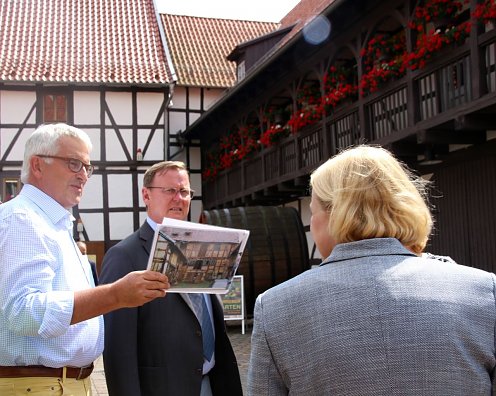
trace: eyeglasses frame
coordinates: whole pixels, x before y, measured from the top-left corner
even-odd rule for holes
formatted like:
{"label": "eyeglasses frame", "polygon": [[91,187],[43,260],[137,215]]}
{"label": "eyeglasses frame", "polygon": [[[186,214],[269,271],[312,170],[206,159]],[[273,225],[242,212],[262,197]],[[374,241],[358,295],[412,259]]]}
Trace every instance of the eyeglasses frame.
{"label": "eyeglasses frame", "polygon": [[[94,170],[94,165],[90,164],[87,164],[80,160],[75,158],[57,156],[51,155],[47,155],[37,154],[35,155],[41,158],[50,158],[62,160],[66,162],[69,169],[70,170],[74,173],[78,173],[84,168],[89,179],[92,175]],[[81,164],[79,168],[80,169],[76,171],[70,167],[70,165],[71,161],[74,165],[74,161]]]}
{"label": "eyeglasses frame", "polygon": [[[191,189],[187,189],[183,188],[179,189],[171,187],[150,186],[146,186],[146,188],[151,189],[160,189],[162,193],[169,195],[174,198],[179,192],[179,194],[183,199],[188,198],[192,199],[194,195],[195,191]],[[187,191],[189,192],[188,196],[183,196],[180,191]],[[167,192],[172,190],[176,191],[175,192],[174,194],[169,194],[169,192]]]}

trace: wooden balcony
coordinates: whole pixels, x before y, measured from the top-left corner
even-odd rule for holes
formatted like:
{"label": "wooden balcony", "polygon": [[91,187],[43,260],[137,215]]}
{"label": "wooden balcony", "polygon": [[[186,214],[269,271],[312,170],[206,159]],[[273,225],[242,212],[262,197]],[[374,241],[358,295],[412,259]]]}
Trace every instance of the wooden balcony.
{"label": "wooden balcony", "polygon": [[444,50],[423,69],[416,72],[409,71],[406,76],[381,87],[380,91],[351,103],[343,104],[330,116],[318,123],[306,127],[297,133],[286,138],[274,147],[264,149],[218,174],[217,179],[203,182],[203,202],[206,209],[223,208],[246,205],[276,205],[291,201],[308,194],[309,175],[312,171],[340,149],[359,143],[370,143],[383,145],[391,149],[410,166],[416,168],[421,172],[427,172],[430,165],[422,165],[426,149],[435,150],[439,160],[449,161],[450,154],[449,145],[457,144],[472,145],[486,142],[486,130],[495,129],[494,113],[496,106],[496,29],[466,41],[465,45]]}

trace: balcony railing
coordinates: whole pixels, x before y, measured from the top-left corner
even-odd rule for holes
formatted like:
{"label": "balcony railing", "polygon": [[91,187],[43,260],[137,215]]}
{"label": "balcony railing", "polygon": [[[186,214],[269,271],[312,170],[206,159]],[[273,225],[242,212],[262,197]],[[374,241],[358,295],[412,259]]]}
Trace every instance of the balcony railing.
{"label": "balcony railing", "polygon": [[[347,105],[321,122],[306,127],[297,133],[282,140],[275,146],[261,150],[250,157],[219,173],[215,180],[203,182],[203,195],[205,208],[228,207],[258,202],[279,203],[295,199],[290,193],[303,194],[310,172],[342,148],[364,142],[387,144],[412,136],[422,129],[435,127],[437,123],[446,122],[446,115],[454,117],[460,113],[460,108],[474,100],[473,78],[478,75],[472,69],[470,49],[467,43],[453,51],[445,51],[442,58],[416,73],[411,73],[399,80],[390,83],[380,92]],[[491,31],[479,37],[480,57],[485,60],[479,69],[485,86],[480,89],[479,97],[495,97],[487,94],[496,93],[496,33]],[[409,98],[415,98],[413,105],[408,103]],[[359,114],[364,114],[363,123]]]}

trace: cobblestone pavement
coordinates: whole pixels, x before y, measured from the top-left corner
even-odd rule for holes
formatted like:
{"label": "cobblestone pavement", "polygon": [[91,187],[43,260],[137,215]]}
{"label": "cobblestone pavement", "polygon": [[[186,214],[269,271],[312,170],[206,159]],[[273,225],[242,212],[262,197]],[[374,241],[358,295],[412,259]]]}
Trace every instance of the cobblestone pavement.
{"label": "cobblestone pavement", "polygon": [[[245,334],[242,334],[242,329],[241,325],[234,325],[227,322],[228,334],[237,358],[244,393],[246,393],[246,378],[248,367],[250,353],[251,339],[251,326],[249,325],[245,326]],[[95,368],[91,376],[93,396],[108,396],[103,366],[103,360],[101,356],[95,363]]]}

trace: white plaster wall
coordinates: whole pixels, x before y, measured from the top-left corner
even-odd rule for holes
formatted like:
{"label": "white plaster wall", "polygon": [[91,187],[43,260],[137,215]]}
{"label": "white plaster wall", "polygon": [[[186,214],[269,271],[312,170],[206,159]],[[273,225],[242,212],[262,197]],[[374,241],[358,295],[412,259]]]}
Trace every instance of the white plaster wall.
{"label": "white plaster wall", "polygon": [[[151,161],[160,161],[164,160],[165,156],[165,148],[167,143],[165,137],[165,133],[163,128],[157,128],[154,132],[152,139],[145,152],[143,152],[143,156],[144,160]],[[151,133],[151,129],[138,129],[138,148],[144,149],[147,141]],[[128,146],[130,151],[132,148],[132,146]]]}
{"label": "white plaster wall", "polygon": [[201,99],[200,101],[201,90],[200,88],[190,87],[189,90],[189,103],[190,109],[194,109],[199,110],[201,109]]}
{"label": "white plaster wall", "polygon": [[201,201],[196,200],[192,200],[190,210],[190,218],[192,222],[199,222],[200,216],[202,212],[203,209]]}
{"label": "white plaster wall", "polygon": [[121,240],[125,238],[134,232],[133,225],[133,214],[128,212],[118,212],[109,214],[110,237],[114,240]]}
{"label": "white plaster wall", "polygon": [[197,196],[201,196],[201,174],[197,173],[190,173],[190,181],[191,187],[194,191],[195,189],[195,195]]}
{"label": "white plaster wall", "polygon": [[[29,92],[25,91],[0,91],[0,119],[1,123],[20,123],[25,120],[29,112],[35,103],[36,99],[36,95],[34,91]],[[31,115],[28,119],[28,123],[36,123],[36,111],[33,111]]]}
{"label": "white plaster wall", "polygon": [[141,167],[138,169],[143,170],[143,173],[139,173],[137,176],[138,180],[138,186],[139,200],[139,204],[140,206],[144,206],[145,205],[142,199],[142,196],[141,191],[143,186],[143,182],[144,172],[149,168],[147,167]]}
{"label": "white plaster wall", "polygon": [[[21,123],[25,120],[36,101],[36,96],[35,92],[19,91],[0,91],[0,123]],[[12,148],[7,158],[10,161],[22,161],[24,153],[25,142],[32,133],[34,129],[27,128],[22,130],[18,139]],[[18,128],[2,128],[0,136],[0,154],[2,158],[13,141],[16,135],[19,131]],[[28,123],[36,123],[36,113],[34,110],[31,115],[27,119]]]}
{"label": "white plaster wall", "polygon": [[[153,124],[157,117],[157,115],[164,100],[164,94],[160,93],[150,93],[138,92],[137,95],[138,119],[138,124]],[[164,122],[164,116],[162,116],[159,122],[163,124]]]}
{"label": "white plaster wall", "polygon": [[[106,145],[106,161],[128,161],[123,147],[117,133],[114,129],[106,129],[105,133]],[[133,153],[132,148],[132,129],[119,128],[120,136],[124,142],[124,146],[131,155],[131,157]]]}
{"label": "white plaster wall", "polygon": [[140,216],[139,214],[140,222],[139,221],[140,227],[144,222],[147,216],[147,215],[146,211],[140,211]]}
{"label": "white plaster wall", "polygon": [[103,207],[102,176],[98,174],[93,174],[91,178],[87,182],[84,188],[83,195],[81,200],[79,204],[79,208],[84,209],[100,209]]}
{"label": "white plaster wall", "polygon": [[190,125],[194,123],[199,117],[200,119],[201,114],[199,113],[190,113],[189,122]]}
{"label": "white plaster wall", "polygon": [[77,124],[100,124],[100,92],[88,91],[75,91],[73,96],[74,100],[74,122],[77,126]]}
{"label": "white plaster wall", "polygon": [[186,149],[182,149],[179,147],[172,147],[171,145],[170,152],[171,158],[169,159],[176,161],[181,161],[185,163],[186,163],[187,160]]}
{"label": "white plaster wall", "polygon": [[[110,111],[113,116],[114,120],[117,125],[132,125],[132,97],[131,93],[127,92],[107,92],[105,97],[108,107]],[[106,125],[111,125],[110,118],[106,114]],[[138,112],[142,110],[139,108]]]}
{"label": "white plaster wall", "polygon": [[[27,128],[22,130],[20,135],[18,139],[11,149],[11,150],[6,160],[13,161],[23,161],[25,143],[34,130],[34,129]],[[3,157],[6,151],[9,147],[13,141],[15,136],[18,132],[18,129],[3,128],[0,135],[0,155]]]}
{"label": "white plaster wall", "polygon": [[204,105],[207,110],[214,104],[223,93],[226,90],[222,89],[205,89],[204,92]]}
{"label": "white plaster wall", "polygon": [[171,134],[175,134],[179,132],[180,131],[184,131],[186,127],[186,113],[182,111],[180,112],[172,110],[171,110],[169,114],[169,126]]}
{"label": "white plaster wall", "polygon": [[86,231],[91,241],[104,241],[104,232],[103,228],[104,218],[103,213],[81,213],[81,219]]}
{"label": "white plaster wall", "polygon": [[92,128],[82,128],[89,136],[92,143],[92,150],[90,154],[91,161],[100,161],[101,159],[101,140],[100,135],[101,137],[100,129]]}
{"label": "white plaster wall", "polygon": [[[172,103],[170,107],[169,120],[169,127],[172,134],[176,133],[180,130],[184,131],[187,125],[191,125],[200,117],[201,105],[201,94],[202,92],[200,88],[189,88],[189,101],[187,101],[187,90],[183,87],[176,87],[173,94]],[[221,95],[225,91],[222,89],[203,89],[203,110],[207,110]],[[187,116],[185,111],[187,102],[189,105],[189,119],[187,120]],[[192,112],[190,111],[197,111],[197,113]]]}
{"label": "white plaster wall", "polygon": [[190,150],[190,165],[192,169],[200,169],[201,167],[201,151],[199,147],[191,147]]}
{"label": "white plaster wall", "polygon": [[186,107],[186,90],[184,87],[176,86],[173,93],[172,100],[169,107],[177,109],[185,109]]}
{"label": "white plaster wall", "polygon": [[133,195],[132,178],[131,174],[109,174],[108,177],[108,186],[109,204],[109,208],[116,208],[123,207],[130,208],[134,205],[132,199]]}

